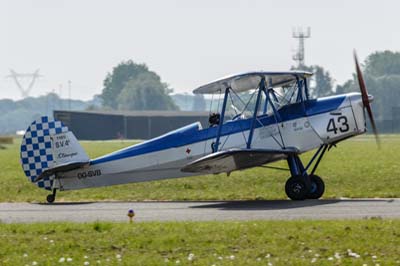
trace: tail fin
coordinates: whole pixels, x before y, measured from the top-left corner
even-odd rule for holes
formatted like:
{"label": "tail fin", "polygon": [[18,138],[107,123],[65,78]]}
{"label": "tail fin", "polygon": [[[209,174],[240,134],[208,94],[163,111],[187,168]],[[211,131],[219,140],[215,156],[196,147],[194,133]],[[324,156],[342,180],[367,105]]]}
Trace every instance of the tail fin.
{"label": "tail fin", "polygon": [[35,183],[38,187],[50,190],[53,188],[54,178],[54,174],[58,172],[70,170],[89,163],[89,158],[75,137],[61,121],[54,120],[46,116],[44,116],[32,123],[27,129],[22,141],[20,153],[22,166],[25,174],[31,182]]}

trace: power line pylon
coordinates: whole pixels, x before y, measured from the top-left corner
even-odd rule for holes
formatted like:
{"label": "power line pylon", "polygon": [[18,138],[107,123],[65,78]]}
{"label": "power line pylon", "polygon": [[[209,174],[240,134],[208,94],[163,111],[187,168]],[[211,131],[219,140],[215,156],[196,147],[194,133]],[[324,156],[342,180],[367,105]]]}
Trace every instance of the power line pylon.
{"label": "power line pylon", "polygon": [[[38,78],[43,76],[39,74],[39,69],[38,69],[33,73],[18,73],[12,69],[10,69],[10,75],[6,76],[8,78],[12,78],[19,89],[22,95],[22,98],[27,98],[35,83]],[[31,79],[29,83],[28,82],[28,86],[24,87],[21,82],[21,79],[28,79],[30,78]]]}
{"label": "power line pylon", "polygon": [[304,32],[303,29],[298,27],[297,29],[293,28],[292,37],[298,39],[298,47],[296,52],[293,56],[292,58],[297,62],[297,66],[298,68],[305,65],[305,57],[304,40],[311,37],[311,32],[310,27],[307,28],[307,32]]}

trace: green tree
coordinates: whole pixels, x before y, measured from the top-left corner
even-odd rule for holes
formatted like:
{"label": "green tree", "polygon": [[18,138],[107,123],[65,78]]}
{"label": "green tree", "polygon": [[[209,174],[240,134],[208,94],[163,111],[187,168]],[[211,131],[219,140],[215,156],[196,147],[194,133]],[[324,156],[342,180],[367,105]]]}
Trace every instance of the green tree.
{"label": "green tree", "polygon": [[307,66],[302,65],[304,66],[301,66],[296,68],[292,67],[292,69],[302,70],[314,73],[311,79],[311,83],[309,85],[309,97],[312,98],[322,97],[332,95],[334,92],[334,81],[329,72],[322,67],[317,65]]}
{"label": "green tree", "polygon": [[364,71],[365,75],[374,77],[378,77],[394,75],[400,75],[400,52],[384,51],[382,52],[376,52],[371,54],[366,58]]}
{"label": "green tree", "polygon": [[112,73],[109,73],[104,81],[104,87],[101,95],[100,96],[103,101],[103,106],[107,108],[125,110],[179,110],[169,95],[172,91],[166,83],[162,83],[160,78],[155,72],[149,71],[148,67],[144,64],[137,64],[130,60],[129,61],[125,61],[114,67]]}
{"label": "green tree", "polygon": [[106,78],[103,83],[104,87],[101,96],[102,100],[105,107],[109,107],[113,109],[117,109],[118,105],[117,97],[125,86],[128,81],[137,77],[141,73],[149,71],[146,65],[142,64],[137,64],[130,60],[129,61],[123,62],[114,67],[112,73],[108,73]]}
{"label": "green tree", "polygon": [[[380,52],[375,52],[369,55],[362,66],[363,70],[363,74],[368,91],[368,93],[374,96],[374,101],[372,106],[375,116],[378,120],[388,120],[393,119],[392,113],[393,107],[400,107],[400,103],[398,100],[400,97],[400,52],[385,51]],[[347,81],[342,85],[338,85],[336,89],[337,93],[359,92],[358,82],[355,74],[353,74],[353,78]]]}
{"label": "green tree", "polygon": [[336,88],[336,94],[342,94],[347,93],[349,92],[358,90],[356,86],[358,85],[355,83],[355,79],[353,76],[353,79],[347,81],[342,85],[337,85]]}
{"label": "green tree", "polygon": [[168,94],[169,90],[165,83],[162,83],[159,76],[153,72],[148,71],[139,74],[135,78],[128,81],[117,98],[118,105],[118,109],[123,110],[177,110],[179,109],[175,104],[172,99]]}

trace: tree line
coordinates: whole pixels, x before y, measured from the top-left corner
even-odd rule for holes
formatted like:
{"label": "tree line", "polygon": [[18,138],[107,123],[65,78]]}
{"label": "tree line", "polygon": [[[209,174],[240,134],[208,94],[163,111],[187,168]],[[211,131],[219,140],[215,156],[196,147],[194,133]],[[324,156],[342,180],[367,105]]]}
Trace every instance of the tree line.
{"label": "tree line", "polygon": [[[104,79],[102,93],[89,102],[72,100],[71,110],[95,109],[112,110],[180,110],[179,106],[184,110],[208,111],[209,99],[205,100],[202,95],[178,94],[172,95],[173,90],[167,83],[163,82],[158,74],[152,71],[144,64],[139,64],[129,60],[122,62],[113,68]],[[372,106],[376,120],[385,120],[400,119],[394,116],[394,108],[400,109],[400,104],[398,100],[400,96],[400,53],[391,51],[372,52],[363,62],[362,66],[366,83],[369,93],[375,97]],[[43,96],[16,101],[5,99],[0,101],[0,134],[12,133],[16,130],[25,129],[30,122],[41,115],[52,115],[53,109],[68,109],[69,102],[53,94]],[[359,91],[358,83],[354,72],[352,78],[341,84],[335,84],[334,80],[329,71],[317,65],[294,68],[309,71],[314,73],[313,79],[310,85],[310,97],[321,97],[336,94]]]}
{"label": "tree line", "polygon": [[[180,110],[176,102],[182,104],[181,98],[189,99],[193,102],[191,110],[202,111],[206,111],[206,102],[201,95],[192,96],[188,95],[182,97],[178,95],[171,97],[173,90],[167,83],[163,82],[158,74],[149,70],[145,64],[138,64],[130,60],[122,62],[113,68],[112,72],[108,74],[104,81],[103,91],[100,96],[103,101],[103,109],[128,110]],[[374,96],[373,110],[378,120],[388,120],[393,119],[393,108],[400,107],[398,99],[400,95],[400,53],[391,51],[383,51],[370,54],[364,61],[362,65],[366,84],[369,92]],[[335,84],[334,80],[329,71],[318,65],[303,65],[298,67],[292,67],[292,69],[303,70],[314,73],[310,87],[309,93],[311,98],[322,97],[337,94],[359,91],[355,73],[353,73],[353,77],[342,84]]]}
{"label": "tree line", "polygon": [[[374,96],[374,100],[372,107],[375,116],[377,120],[390,120],[395,119],[393,109],[400,107],[399,97],[400,95],[400,53],[391,51],[381,51],[372,53],[366,58],[362,64],[363,74],[368,91],[368,93]],[[341,94],[351,92],[359,92],[358,83],[355,71],[352,75],[352,78],[346,81],[342,84],[335,85],[334,80],[329,72],[322,67],[317,65],[311,66],[300,66],[298,69],[306,70],[314,73],[313,80],[310,92],[310,97],[321,97],[336,94]]]}

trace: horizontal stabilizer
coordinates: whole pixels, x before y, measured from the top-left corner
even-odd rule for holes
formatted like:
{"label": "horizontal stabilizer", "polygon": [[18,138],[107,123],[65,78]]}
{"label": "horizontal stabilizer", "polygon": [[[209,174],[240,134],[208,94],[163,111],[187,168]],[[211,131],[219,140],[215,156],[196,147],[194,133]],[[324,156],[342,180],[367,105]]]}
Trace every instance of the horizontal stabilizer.
{"label": "horizontal stabilizer", "polygon": [[90,164],[88,160],[87,162],[68,162],[64,164],[58,165],[56,167],[45,170],[38,176],[33,180],[33,182],[37,182],[47,177],[54,175],[55,173],[64,172],[80,168],[82,168],[89,165]]}
{"label": "horizontal stabilizer", "polygon": [[299,154],[298,150],[294,148],[286,148],[281,150],[259,149],[233,149],[217,152],[203,157],[190,163],[181,169],[181,171],[185,172],[209,174],[214,174],[233,171],[258,166],[287,158],[291,154]]}

